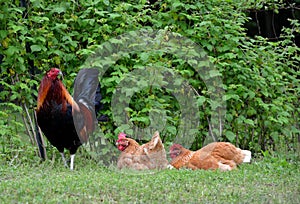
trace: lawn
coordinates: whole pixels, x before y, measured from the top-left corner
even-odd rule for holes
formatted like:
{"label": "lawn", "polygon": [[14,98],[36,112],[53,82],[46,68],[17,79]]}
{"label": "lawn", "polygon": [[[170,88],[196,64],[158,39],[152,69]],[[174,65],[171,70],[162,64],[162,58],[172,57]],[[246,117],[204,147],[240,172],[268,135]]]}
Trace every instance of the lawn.
{"label": "lawn", "polygon": [[225,172],[213,171],[171,170],[155,171],[138,173],[130,171],[120,171],[111,167],[103,167],[98,165],[92,161],[86,161],[79,155],[77,159],[75,170],[73,171],[63,167],[62,163],[56,160],[54,163],[49,160],[43,163],[35,162],[27,162],[15,164],[5,164],[0,167],[0,202],[3,203],[292,203],[300,203],[300,176],[299,161],[290,161],[280,158],[254,159],[251,164],[242,164],[237,171]]}

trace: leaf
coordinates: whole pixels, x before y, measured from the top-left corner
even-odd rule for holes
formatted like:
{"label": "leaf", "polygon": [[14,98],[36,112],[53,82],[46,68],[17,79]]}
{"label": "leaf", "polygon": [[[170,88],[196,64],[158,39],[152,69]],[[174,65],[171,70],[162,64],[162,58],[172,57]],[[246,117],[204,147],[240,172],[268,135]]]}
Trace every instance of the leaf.
{"label": "leaf", "polygon": [[6,38],[7,34],[8,36],[8,31],[6,30],[0,30],[0,39],[2,39]]}
{"label": "leaf", "polygon": [[129,120],[132,121],[136,121],[145,123],[149,123],[149,118],[147,117],[133,117]]}
{"label": "leaf", "polygon": [[219,71],[215,70],[210,70],[209,72],[209,76],[212,77],[222,76],[222,75]]}
{"label": "leaf", "polygon": [[172,135],[176,135],[177,131],[176,127],[174,126],[167,126],[166,129],[166,131],[172,134]]}
{"label": "leaf", "polygon": [[202,96],[199,96],[197,99],[198,106],[202,106],[205,101],[206,101],[206,97]]}
{"label": "leaf", "polygon": [[250,126],[255,126],[254,123],[254,121],[250,119],[246,119],[243,121],[247,124],[252,125]]}
{"label": "leaf", "polygon": [[223,96],[223,100],[227,100],[226,101],[231,99],[238,100],[239,100],[239,96],[235,94],[225,94],[227,95]]}
{"label": "leaf", "polygon": [[6,51],[7,56],[12,56],[19,52],[19,49],[17,47],[13,46],[9,46],[9,47]]}
{"label": "leaf", "polygon": [[61,6],[60,7],[56,7],[51,10],[51,13],[58,13],[58,14],[62,13],[66,11],[66,8]]}
{"label": "leaf", "polygon": [[226,138],[231,142],[233,142],[235,140],[236,136],[232,131],[227,130],[225,133]]}
{"label": "leaf", "polygon": [[43,48],[43,46],[39,45],[31,45],[30,47],[32,52],[38,52],[42,50]]}
{"label": "leaf", "polygon": [[56,23],[54,27],[53,26],[52,30],[64,30],[68,28],[68,25],[67,24],[57,23]]}
{"label": "leaf", "polygon": [[125,132],[129,130],[130,128],[131,127],[127,124],[123,124],[119,126],[118,129],[120,132]]}
{"label": "leaf", "polygon": [[121,14],[115,13],[110,13],[109,16],[113,19],[120,17],[121,17]]}
{"label": "leaf", "polygon": [[107,6],[111,5],[110,4],[110,1],[108,0],[103,0],[103,3]]}
{"label": "leaf", "polygon": [[143,62],[144,60],[144,62],[148,61],[149,57],[149,53],[145,52],[141,53],[140,57]]}

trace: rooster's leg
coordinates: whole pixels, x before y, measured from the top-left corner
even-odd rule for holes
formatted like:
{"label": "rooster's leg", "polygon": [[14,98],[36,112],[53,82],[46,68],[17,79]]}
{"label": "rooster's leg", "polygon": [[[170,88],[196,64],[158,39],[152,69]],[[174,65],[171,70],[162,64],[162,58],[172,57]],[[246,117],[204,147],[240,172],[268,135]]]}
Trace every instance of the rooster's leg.
{"label": "rooster's leg", "polygon": [[70,170],[73,170],[74,164],[74,162],[75,154],[71,154],[73,155],[70,155],[71,160],[70,163]]}
{"label": "rooster's leg", "polygon": [[60,153],[62,157],[63,163],[64,161],[64,166],[67,167],[68,167],[68,166],[65,156],[63,152],[60,152]]}

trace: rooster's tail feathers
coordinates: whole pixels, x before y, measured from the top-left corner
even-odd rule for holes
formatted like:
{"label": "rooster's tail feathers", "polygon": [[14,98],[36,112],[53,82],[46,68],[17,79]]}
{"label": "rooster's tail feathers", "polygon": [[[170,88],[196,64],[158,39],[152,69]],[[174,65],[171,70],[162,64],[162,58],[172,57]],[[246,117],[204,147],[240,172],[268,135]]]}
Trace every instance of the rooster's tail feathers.
{"label": "rooster's tail feathers", "polygon": [[79,71],[79,72],[76,78],[74,86],[74,101],[78,104],[80,111],[74,111],[73,116],[75,127],[81,141],[82,142],[87,142],[89,134],[93,132],[97,123],[95,111],[95,104],[94,104],[96,89],[99,84],[98,75],[99,71],[96,69],[83,69]]}

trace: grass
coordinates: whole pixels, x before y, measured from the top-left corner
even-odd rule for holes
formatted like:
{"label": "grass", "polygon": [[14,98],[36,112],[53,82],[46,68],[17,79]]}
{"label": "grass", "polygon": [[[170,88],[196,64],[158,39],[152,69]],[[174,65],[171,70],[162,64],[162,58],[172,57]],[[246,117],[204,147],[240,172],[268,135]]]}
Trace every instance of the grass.
{"label": "grass", "polygon": [[3,203],[300,203],[300,176],[299,161],[288,162],[284,159],[279,158],[257,159],[250,164],[241,165],[239,169],[229,172],[209,171],[199,170],[195,171],[189,170],[169,170],[145,172],[137,174],[131,171],[120,171],[113,168],[99,166],[91,161],[87,161],[79,155],[76,161],[76,169],[72,172],[68,169],[64,168],[61,162],[57,161],[53,164],[50,160],[42,163],[34,162],[26,162],[15,164],[5,164],[0,167],[0,202]]}

